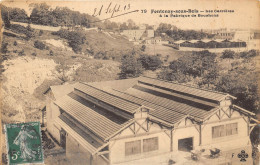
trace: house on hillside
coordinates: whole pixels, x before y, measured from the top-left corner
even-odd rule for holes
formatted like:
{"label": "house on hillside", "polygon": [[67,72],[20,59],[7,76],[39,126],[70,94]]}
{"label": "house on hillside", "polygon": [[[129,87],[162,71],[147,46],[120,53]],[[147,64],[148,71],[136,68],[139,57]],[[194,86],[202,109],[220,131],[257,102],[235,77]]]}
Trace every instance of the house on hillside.
{"label": "house on hillside", "polygon": [[46,109],[47,113],[47,130],[60,144],[66,151],[66,156],[77,164],[121,164],[138,161],[142,162],[153,157],[166,155],[171,153],[188,152],[195,150],[218,148],[222,151],[227,151],[239,148],[240,149],[251,147],[250,134],[258,121],[255,118],[255,114],[232,103],[235,98],[229,94],[187,86],[156,79],[145,77],[138,78],[100,82],[84,83],[80,82],[72,85],[68,85],[52,86],[49,94],[50,98],[47,103]]}

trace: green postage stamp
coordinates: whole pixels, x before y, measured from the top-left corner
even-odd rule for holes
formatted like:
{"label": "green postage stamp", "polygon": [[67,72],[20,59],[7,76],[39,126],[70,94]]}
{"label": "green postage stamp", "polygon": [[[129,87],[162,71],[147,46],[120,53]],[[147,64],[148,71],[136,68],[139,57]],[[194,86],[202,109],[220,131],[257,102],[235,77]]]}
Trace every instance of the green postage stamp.
{"label": "green postage stamp", "polygon": [[42,143],[41,136],[40,123],[38,122],[27,122],[29,123],[25,123],[7,124],[5,126],[6,134],[7,150],[8,154],[7,155],[9,163],[10,164],[41,163],[43,163],[43,156]]}

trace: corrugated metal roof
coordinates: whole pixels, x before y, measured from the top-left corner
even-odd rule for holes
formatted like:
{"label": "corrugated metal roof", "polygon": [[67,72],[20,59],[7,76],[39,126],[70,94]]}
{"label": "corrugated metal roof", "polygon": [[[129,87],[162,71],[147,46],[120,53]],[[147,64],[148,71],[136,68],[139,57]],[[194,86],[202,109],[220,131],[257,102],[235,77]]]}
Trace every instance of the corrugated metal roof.
{"label": "corrugated metal roof", "polygon": [[126,92],[132,95],[154,103],[163,107],[167,108],[171,111],[173,111],[187,115],[190,115],[197,118],[204,119],[202,118],[209,113],[207,112],[215,107],[212,107],[207,111],[200,108],[197,108],[191,105],[188,105],[184,103],[180,103],[173,100],[168,99],[146,92],[133,88],[130,89]]}
{"label": "corrugated metal roof", "polygon": [[120,98],[110,94],[110,93],[104,91],[94,87],[87,84],[85,84],[79,83],[75,85],[75,89],[79,90],[90,96],[95,98],[105,103],[120,109],[122,110],[133,114],[141,105],[136,104]]}
{"label": "corrugated metal roof", "polygon": [[186,95],[192,96],[197,98],[201,98],[206,100],[221,101],[224,97],[228,95],[228,94],[204,89],[194,88],[196,87],[191,87],[175,83],[165,81],[151,78],[145,77],[141,77],[138,82],[141,83],[143,83],[151,86],[160,88],[171,91],[171,92],[175,92]]}
{"label": "corrugated metal roof", "polygon": [[87,142],[85,138],[84,138],[80,135],[66,123],[59,118],[56,118],[54,122],[62,127],[65,131],[73,136],[73,138],[77,139],[78,142],[85,148],[90,152],[93,153],[98,149],[94,147],[94,146]]}
{"label": "corrugated metal roof", "polygon": [[152,109],[153,110],[150,110],[149,114],[157,118],[169,123],[173,124],[177,122],[181,119],[185,117],[186,116],[184,113],[180,113],[155,104],[149,100],[150,101],[137,97],[139,96],[134,96],[127,93],[122,92],[114,90],[110,90],[111,94],[113,94],[117,96],[136,103],[141,104]]}
{"label": "corrugated metal roof", "polygon": [[[78,134],[86,140],[89,144],[95,148],[98,148],[100,147],[105,143],[102,141],[92,133],[85,127],[80,123],[72,117],[70,116],[65,112],[58,117],[71,128]],[[74,134],[71,134],[71,136],[74,136]]]}
{"label": "corrugated metal roof", "polygon": [[54,102],[59,106],[59,107],[71,116],[73,117],[85,126],[96,135],[102,139],[103,140],[104,140],[111,135],[123,127],[129,122],[127,121],[123,123],[118,123],[101,114],[94,110],[88,107],[72,98],[67,95]]}

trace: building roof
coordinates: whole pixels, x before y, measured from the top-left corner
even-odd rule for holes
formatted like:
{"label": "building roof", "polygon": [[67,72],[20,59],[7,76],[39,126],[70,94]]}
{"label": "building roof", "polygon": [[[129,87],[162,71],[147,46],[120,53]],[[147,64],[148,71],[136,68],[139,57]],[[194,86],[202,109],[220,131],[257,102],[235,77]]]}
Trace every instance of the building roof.
{"label": "building roof", "polygon": [[80,123],[87,128],[94,134],[104,141],[105,139],[123,127],[129,122],[118,117],[112,117],[106,113],[101,113],[105,111],[101,108],[95,108],[90,104],[85,100],[81,98],[71,94],[72,95],[66,95],[55,102],[56,106],[57,105],[69,115],[71,116]]}
{"label": "building roof", "polygon": [[[94,83],[77,83],[73,85],[74,91],[59,98],[54,103],[61,108],[62,113],[59,117],[59,123],[64,124],[71,129],[75,134],[79,135],[89,143],[95,148],[97,148],[104,144],[107,140],[113,136],[133,122],[134,114],[137,110],[144,106],[149,108],[149,117],[153,120],[158,120],[158,122],[165,123],[166,125],[173,126],[187,116],[191,117],[198,121],[202,121],[211,114],[218,108],[219,102],[229,95],[224,93],[192,87],[170,82],[146,77],[141,77],[136,79],[122,80],[118,80],[106,82]],[[125,117],[120,114],[124,113],[132,117]],[[51,88],[55,90],[63,90],[63,88]]]}
{"label": "building roof", "polygon": [[68,94],[74,90],[74,84],[68,84],[64,85],[60,85],[50,86],[50,88],[53,94],[55,99],[57,99],[63,97],[63,96]]}
{"label": "building roof", "polygon": [[79,83],[75,85],[75,89],[76,89],[83,92],[88,95],[101,101],[112,106],[122,110],[129,113],[133,114],[141,105],[136,104],[115,96],[107,92],[105,92],[88,84]]}
{"label": "building roof", "polygon": [[201,99],[208,100],[217,101],[221,101],[224,97],[228,95],[227,93],[218,92],[216,91],[199,88],[188,86],[180,84],[157,79],[145,77],[141,77],[138,82],[144,84],[145,84],[159,88],[169,90],[172,92],[179,93],[185,95],[190,96]]}

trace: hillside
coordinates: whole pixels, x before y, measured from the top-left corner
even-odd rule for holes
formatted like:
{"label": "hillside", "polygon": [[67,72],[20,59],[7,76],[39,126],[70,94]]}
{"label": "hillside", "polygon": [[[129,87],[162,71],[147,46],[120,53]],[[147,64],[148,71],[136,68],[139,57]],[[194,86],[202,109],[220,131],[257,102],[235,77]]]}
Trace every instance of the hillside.
{"label": "hillside", "polygon": [[[44,105],[44,100],[42,100],[43,90],[47,86],[65,83],[71,83],[75,81],[96,81],[118,79],[119,67],[119,62],[108,60],[93,59],[93,55],[86,52],[84,52],[77,54],[69,46],[66,39],[61,38],[57,35],[53,35],[48,31],[43,31],[41,35],[39,35],[40,31],[34,30],[34,36],[28,40],[24,39],[23,34],[13,30],[14,29],[5,30],[5,34],[3,37],[3,44],[7,43],[6,51],[1,58],[1,76],[2,84],[1,89],[3,98],[3,107],[2,111],[3,122],[6,123],[13,121],[18,121],[22,122],[34,119],[40,119],[40,110]],[[103,32],[93,31],[88,31],[85,33],[87,40],[83,47],[84,47],[98,51],[112,51],[115,49],[123,51],[132,46],[128,42],[118,36],[112,36],[117,38],[113,38]],[[45,48],[41,50],[35,46],[36,40],[44,44]],[[12,31],[12,35],[8,34]]]}

